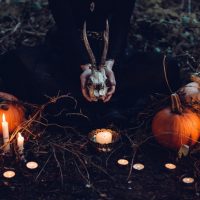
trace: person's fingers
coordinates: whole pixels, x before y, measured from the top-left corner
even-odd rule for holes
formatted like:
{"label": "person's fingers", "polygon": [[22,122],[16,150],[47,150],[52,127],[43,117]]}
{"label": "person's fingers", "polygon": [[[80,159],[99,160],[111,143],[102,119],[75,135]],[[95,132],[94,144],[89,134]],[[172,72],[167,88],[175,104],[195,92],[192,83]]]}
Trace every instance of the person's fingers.
{"label": "person's fingers", "polygon": [[105,99],[102,101],[105,103],[109,101],[110,101],[110,100],[112,96],[112,93],[111,95],[107,95]]}
{"label": "person's fingers", "polygon": [[115,91],[116,87],[117,86],[113,85],[110,87],[110,89],[107,94],[108,95],[113,95]]}
{"label": "person's fingers", "polygon": [[108,76],[107,74],[109,82],[111,86],[115,86],[116,84],[116,82],[114,73],[108,73]]}
{"label": "person's fingers", "polygon": [[92,101],[89,95],[88,94],[86,87],[86,84],[87,78],[84,74],[80,76],[81,83],[81,87],[82,93],[86,100],[88,100],[90,103]]}
{"label": "person's fingers", "polygon": [[86,89],[84,88],[82,88],[82,93],[86,100],[88,100],[90,103],[92,101],[89,95],[88,94]]}
{"label": "person's fingers", "polygon": [[85,88],[86,82],[86,76],[83,75],[83,73],[80,77],[81,85],[82,88]]}

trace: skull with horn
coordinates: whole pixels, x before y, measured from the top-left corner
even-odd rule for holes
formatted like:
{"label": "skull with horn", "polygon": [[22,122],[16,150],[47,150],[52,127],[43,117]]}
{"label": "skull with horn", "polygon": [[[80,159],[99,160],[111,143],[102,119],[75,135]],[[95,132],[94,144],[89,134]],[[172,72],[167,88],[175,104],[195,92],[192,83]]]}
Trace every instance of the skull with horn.
{"label": "skull with horn", "polygon": [[90,97],[93,101],[97,101],[104,98],[108,92],[107,79],[105,68],[106,59],[108,50],[109,34],[109,27],[108,20],[106,20],[106,29],[103,34],[104,44],[104,46],[102,56],[100,62],[100,63],[97,67],[97,64],[95,56],[92,50],[87,37],[86,28],[86,22],[84,23],[83,32],[83,40],[91,62],[91,68],[92,72],[89,78],[88,79],[87,84],[88,92]]}

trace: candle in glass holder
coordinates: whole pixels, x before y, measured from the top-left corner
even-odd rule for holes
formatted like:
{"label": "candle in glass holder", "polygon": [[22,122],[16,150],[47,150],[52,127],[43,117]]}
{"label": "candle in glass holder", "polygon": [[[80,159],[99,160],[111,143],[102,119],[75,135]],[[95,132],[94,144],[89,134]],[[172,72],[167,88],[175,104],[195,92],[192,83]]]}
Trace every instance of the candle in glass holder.
{"label": "candle in glass holder", "polygon": [[38,168],[38,163],[33,161],[31,161],[27,163],[26,166],[27,168],[32,170]]}
{"label": "candle in glass holder", "polygon": [[176,169],[176,165],[175,165],[171,163],[166,163],[165,165],[165,169],[166,168],[170,170],[172,170]]}
{"label": "candle in glass holder", "polygon": [[140,171],[144,169],[144,165],[140,163],[136,163],[138,164],[134,164],[133,167],[134,169]]}
{"label": "candle in glass holder", "polygon": [[103,144],[107,144],[112,143],[112,133],[108,131],[104,130],[106,131],[101,131],[96,134],[96,143]]}
{"label": "candle in glass holder", "polygon": [[17,139],[18,152],[21,154],[23,154],[24,146],[24,137],[20,134],[22,133],[18,132]]}
{"label": "candle in glass holder", "polygon": [[194,178],[188,177],[186,177],[182,179],[183,183],[190,184],[194,183]]}
{"label": "candle in glass holder", "polygon": [[15,176],[15,172],[13,171],[7,171],[3,173],[3,175],[5,178],[9,178],[9,179],[14,177]]}
{"label": "candle in glass holder", "polygon": [[120,165],[123,166],[127,166],[129,163],[129,161],[125,159],[120,159],[116,162]]}
{"label": "candle in glass holder", "polygon": [[4,152],[7,153],[10,151],[10,147],[9,136],[9,130],[8,121],[7,123],[5,115],[3,112],[2,121],[2,127],[3,141],[5,146],[4,148]]}

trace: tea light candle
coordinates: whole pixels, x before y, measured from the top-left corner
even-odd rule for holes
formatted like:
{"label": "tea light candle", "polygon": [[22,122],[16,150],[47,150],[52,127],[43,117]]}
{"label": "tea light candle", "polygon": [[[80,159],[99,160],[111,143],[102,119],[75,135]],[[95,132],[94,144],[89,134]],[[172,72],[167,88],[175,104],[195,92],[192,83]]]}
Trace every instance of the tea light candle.
{"label": "tea light candle", "polygon": [[13,171],[7,171],[3,173],[3,175],[5,178],[9,178],[10,179],[14,177],[15,176],[15,172]]}
{"label": "tea light candle", "polygon": [[166,163],[165,165],[165,169],[166,168],[170,170],[172,170],[176,169],[176,165],[175,165],[171,163]]}
{"label": "tea light candle", "polygon": [[38,163],[33,161],[31,161],[27,163],[26,166],[28,169],[33,169],[31,170],[38,168]]}
{"label": "tea light candle", "polygon": [[18,152],[21,154],[23,154],[24,144],[24,138],[19,131],[17,138],[17,140]]}
{"label": "tea light candle", "polygon": [[134,164],[133,167],[134,169],[139,171],[144,169],[144,165],[140,163],[136,163],[138,164]]}
{"label": "tea light candle", "polygon": [[123,166],[127,166],[129,163],[129,161],[125,159],[120,159],[116,162],[120,165]]}
{"label": "tea light candle", "polygon": [[194,183],[194,178],[188,177],[186,177],[182,179],[183,183],[190,184]]}
{"label": "tea light candle", "polygon": [[98,132],[96,135],[96,142],[100,144],[107,144],[112,143],[112,133],[108,131],[105,130],[105,131]]}
{"label": "tea light candle", "polygon": [[3,112],[2,121],[2,127],[3,141],[5,146],[4,148],[4,152],[6,153],[10,151],[10,147],[9,136],[9,132],[8,121],[7,123],[5,115]]}

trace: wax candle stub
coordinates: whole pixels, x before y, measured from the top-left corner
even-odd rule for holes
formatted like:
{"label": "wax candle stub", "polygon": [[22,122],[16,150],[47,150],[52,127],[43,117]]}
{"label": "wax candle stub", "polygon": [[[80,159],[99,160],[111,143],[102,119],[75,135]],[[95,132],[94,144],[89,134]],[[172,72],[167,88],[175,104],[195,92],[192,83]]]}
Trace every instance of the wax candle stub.
{"label": "wax candle stub", "polygon": [[165,168],[172,170],[176,169],[176,165],[175,165],[171,163],[166,163],[165,166]]}
{"label": "wax candle stub", "polygon": [[186,177],[182,179],[183,183],[190,184],[194,183],[194,178],[188,177]]}
{"label": "wax candle stub", "polygon": [[144,165],[140,163],[136,163],[138,164],[134,164],[133,167],[134,169],[139,171],[144,169]]}
{"label": "wax candle stub", "polygon": [[24,145],[24,138],[19,131],[17,138],[17,144],[19,153],[22,154],[23,153]]}
{"label": "wax candle stub", "polygon": [[28,169],[34,169],[38,168],[38,163],[33,161],[31,161],[27,163],[26,166]]}
{"label": "wax candle stub", "polygon": [[116,162],[120,165],[125,166],[129,164],[129,161],[125,159],[120,159]]}
{"label": "wax candle stub", "polygon": [[3,175],[5,178],[9,178],[9,179],[14,177],[15,176],[15,172],[13,171],[7,171],[3,173]]}
{"label": "wax candle stub", "polygon": [[112,143],[112,133],[108,131],[100,131],[102,132],[98,132],[96,135],[96,142],[100,144],[108,144]]}

